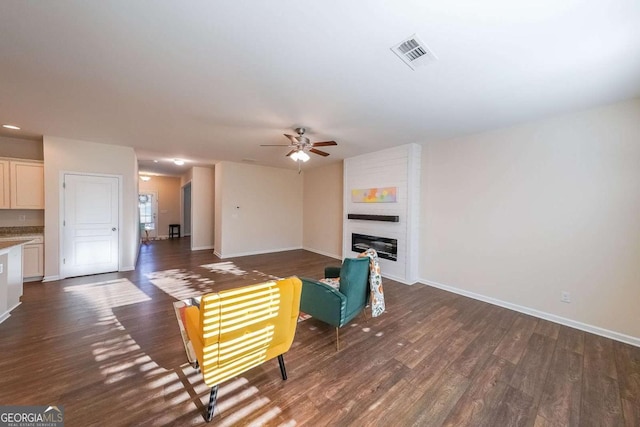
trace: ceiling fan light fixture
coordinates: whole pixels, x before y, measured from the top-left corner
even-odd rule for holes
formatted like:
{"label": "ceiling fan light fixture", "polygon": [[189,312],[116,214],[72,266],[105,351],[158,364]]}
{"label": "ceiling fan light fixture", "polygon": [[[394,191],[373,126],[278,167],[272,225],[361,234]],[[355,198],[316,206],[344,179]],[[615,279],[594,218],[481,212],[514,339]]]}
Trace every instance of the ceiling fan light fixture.
{"label": "ceiling fan light fixture", "polygon": [[286,145],[284,144],[261,144],[261,146],[275,146],[279,147],[281,146],[288,147],[290,151],[285,156],[290,158],[295,162],[300,162],[298,161],[307,162],[310,158],[309,152],[311,153],[325,157],[330,154],[326,152],[318,149],[316,147],[334,146],[338,144],[334,141],[324,141],[312,143],[309,138],[304,136],[305,130],[304,128],[296,128],[295,130],[298,135],[297,137],[289,134],[284,134],[285,137],[289,139],[290,143]]}
{"label": "ceiling fan light fixture", "polygon": [[309,160],[310,156],[302,150],[299,150],[290,155],[290,158],[295,161],[301,161],[305,162]]}

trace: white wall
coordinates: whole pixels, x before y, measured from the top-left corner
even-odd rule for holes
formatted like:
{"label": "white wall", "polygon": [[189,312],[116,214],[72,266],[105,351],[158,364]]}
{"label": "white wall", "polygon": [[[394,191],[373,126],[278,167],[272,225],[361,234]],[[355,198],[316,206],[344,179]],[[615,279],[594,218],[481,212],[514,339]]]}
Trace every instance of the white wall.
{"label": "white wall", "polygon": [[[344,195],[343,256],[354,257],[359,254],[352,250],[352,233],[377,236],[397,240],[397,261],[379,258],[382,275],[407,284],[414,284],[417,280],[417,248],[418,242],[416,230],[419,219],[420,177],[420,158],[421,146],[413,143],[350,158],[344,161]],[[359,190],[394,186],[397,190],[397,201],[390,203],[366,203],[352,202],[351,190]],[[346,219],[349,213],[354,214],[388,215],[399,217],[399,222],[389,222]]]}
{"label": "white wall", "polygon": [[120,225],[120,249],[119,270],[132,270],[135,266],[139,242],[138,214],[137,209],[138,187],[137,160],[133,149],[129,147],[110,145],[45,136],[44,141],[45,212],[44,222],[45,226],[45,280],[54,280],[59,277],[60,211],[61,172],[74,172],[121,175],[123,192],[122,221]]}
{"label": "white wall", "polygon": [[[555,320],[568,319],[570,324],[640,345],[640,155],[640,99],[632,101],[510,128],[442,142],[425,144],[423,152],[423,200],[421,218],[421,276],[423,281],[473,295]],[[568,304],[560,302],[561,291],[570,291],[572,301]]]}
{"label": "white wall", "polygon": [[203,167],[193,167],[191,170],[192,174],[191,181],[192,220],[191,229],[191,249],[195,250],[214,249],[214,245],[215,203],[214,199],[215,191],[215,174],[214,169]]}
{"label": "white wall", "polygon": [[343,186],[343,162],[338,162],[325,166],[303,171],[303,248],[307,250],[342,260]]}
{"label": "white wall", "polygon": [[228,162],[216,163],[216,212],[220,212],[215,234],[218,238],[215,249],[217,255],[221,258],[302,248],[302,177],[296,171],[269,167]]}

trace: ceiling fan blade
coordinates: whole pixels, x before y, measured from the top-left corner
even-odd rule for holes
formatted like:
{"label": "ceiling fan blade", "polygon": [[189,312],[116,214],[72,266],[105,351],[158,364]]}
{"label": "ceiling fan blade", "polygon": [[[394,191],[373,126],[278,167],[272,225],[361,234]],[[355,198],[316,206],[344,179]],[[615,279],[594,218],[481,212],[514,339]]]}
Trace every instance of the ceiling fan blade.
{"label": "ceiling fan blade", "polygon": [[284,134],[284,136],[288,138],[291,142],[294,145],[299,143],[299,142],[296,136],[291,135],[287,134]]}
{"label": "ceiling fan blade", "polygon": [[262,144],[259,146],[283,146],[288,147],[291,145],[289,144]]}
{"label": "ceiling fan blade", "polygon": [[325,157],[329,155],[329,153],[320,150],[314,149],[316,148],[311,148],[309,151],[311,152]]}
{"label": "ceiling fan blade", "polygon": [[291,150],[287,155],[286,153],[286,157],[289,157],[290,156],[298,150],[293,149],[295,150]]}
{"label": "ceiling fan blade", "polygon": [[317,142],[312,144],[312,146],[316,147],[329,146],[335,146],[338,144],[334,141],[326,141],[324,142]]}

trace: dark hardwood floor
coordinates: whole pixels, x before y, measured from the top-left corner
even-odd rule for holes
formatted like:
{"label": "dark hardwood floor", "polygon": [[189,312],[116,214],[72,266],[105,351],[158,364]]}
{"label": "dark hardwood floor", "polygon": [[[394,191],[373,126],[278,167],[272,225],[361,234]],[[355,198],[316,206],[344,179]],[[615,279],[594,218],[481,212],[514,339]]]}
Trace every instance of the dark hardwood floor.
{"label": "dark hardwood floor", "polygon": [[[312,319],[299,323],[293,347],[285,356],[289,379],[282,382],[276,359],[220,386],[217,410],[211,425],[418,426],[640,426],[640,349],[631,346],[422,285],[407,286],[384,279],[387,312],[374,320],[360,316],[341,330],[341,352],[335,353],[333,328]],[[136,271],[83,277],[48,283],[25,283],[23,302],[0,327],[0,405],[63,405],[67,426],[200,425],[208,392],[199,375],[187,363],[171,302],[208,292],[293,275],[320,277],[324,266],[338,261],[302,250],[221,260],[208,251],[190,252],[188,238],[154,242],[142,248]]]}

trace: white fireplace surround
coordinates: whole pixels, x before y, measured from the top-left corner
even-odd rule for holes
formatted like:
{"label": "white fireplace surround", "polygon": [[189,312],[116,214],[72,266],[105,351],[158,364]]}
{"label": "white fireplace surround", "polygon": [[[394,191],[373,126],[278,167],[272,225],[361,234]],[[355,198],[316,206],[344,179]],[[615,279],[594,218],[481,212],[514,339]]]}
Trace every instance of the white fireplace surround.
{"label": "white fireplace surround", "polygon": [[[397,261],[380,259],[382,275],[405,284],[414,284],[418,279],[418,232],[420,185],[421,146],[416,144],[406,145],[346,159],[344,163],[344,172],[343,253],[343,257],[354,257],[358,254],[351,250],[352,233],[377,236],[397,240]],[[351,191],[356,189],[385,188],[388,187],[397,187],[397,201],[390,203],[356,203],[352,201]],[[347,214],[380,215],[399,216],[399,222],[392,222],[348,219]]]}

